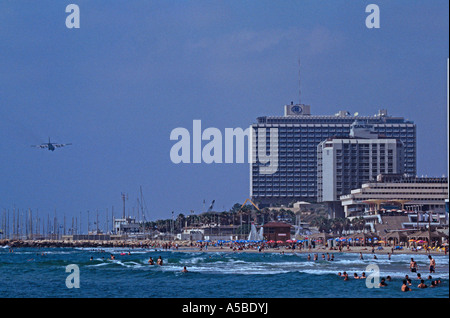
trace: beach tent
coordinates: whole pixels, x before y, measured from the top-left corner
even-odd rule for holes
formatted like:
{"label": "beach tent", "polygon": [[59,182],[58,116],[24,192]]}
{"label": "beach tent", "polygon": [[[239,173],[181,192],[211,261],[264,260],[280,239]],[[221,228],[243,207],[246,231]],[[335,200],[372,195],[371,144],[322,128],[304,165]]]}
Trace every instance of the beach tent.
{"label": "beach tent", "polygon": [[408,239],[413,239],[417,241],[422,240],[430,243],[434,241],[440,242],[445,235],[443,233],[435,231],[417,231],[413,233],[409,235],[408,234]]}
{"label": "beach tent", "polygon": [[391,232],[387,234],[383,237],[384,241],[394,242],[393,243],[393,245],[397,245],[401,243],[402,242],[406,243],[407,241],[407,236],[405,232],[404,232],[394,231],[396,232]]}

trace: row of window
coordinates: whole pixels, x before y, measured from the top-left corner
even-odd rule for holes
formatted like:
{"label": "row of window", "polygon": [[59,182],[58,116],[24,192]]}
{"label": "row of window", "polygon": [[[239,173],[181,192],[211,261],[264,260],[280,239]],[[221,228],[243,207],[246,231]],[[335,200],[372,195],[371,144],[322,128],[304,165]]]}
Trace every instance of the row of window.
{"label": "row of window", "polygon": [[[276,127],[260,127],[263,128],[277,128],[279,132],[284,133],[296,132],[300,131],[307,132],[322,132],[326,131],[331,132],[339,132],[348,133],[350,130],[350,126],[342,127],[334,127],[330,126],[318,127],[307,127],[303,126],[291,127],[283,127],[280,126]],[[398,133],[408,133],[410,134],[415,133],[416,130],[415,127],[386,127],[374,126],[374,130],[377,132]],[[259,127],[253,127],[256,128],[261,128]]]}
{"label": "row of window", "polygon": [[289,192],[291,193],[252,193],[252,197],[259,197],[257,196],[266,197],[314,197],[315,195],[315,193],[299,192],[293,193]]}
{"label": "row of window", "polygon": [[[433,198],[426,196],[422,197],[420,197],[420,201],[442,201],[445,199],[441,198]],[[415,201],[419,200],[417,198],[413,198],[410,196],[404,197],[396,196],[396,200],[410,200],[414,199]],[[374,199],[374,197],[360,197],[362,198],[357,198],[358,201],[361,201]],[[392,195],[392,193],[388,193],[391,195]]]}

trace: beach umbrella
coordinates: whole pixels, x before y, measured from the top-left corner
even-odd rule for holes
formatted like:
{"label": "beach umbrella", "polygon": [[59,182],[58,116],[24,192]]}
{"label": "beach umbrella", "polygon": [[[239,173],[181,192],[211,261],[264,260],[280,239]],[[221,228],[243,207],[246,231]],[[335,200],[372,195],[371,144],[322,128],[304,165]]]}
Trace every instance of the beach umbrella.
{"label": "beach umbrella", "polygon": [[415,242],[417,241],[413,239],[409,239],[411,240],[408,240],[408,242]]}
{"label": "beach umbrella", "polygon": [[378,241],[378,243],[387,243],[385,241],[381,240],[382,241]]}
{"label": "beach umbrella", "polygon": [[283,243],[283,241],[279,240],[278,239],[277,243]]}

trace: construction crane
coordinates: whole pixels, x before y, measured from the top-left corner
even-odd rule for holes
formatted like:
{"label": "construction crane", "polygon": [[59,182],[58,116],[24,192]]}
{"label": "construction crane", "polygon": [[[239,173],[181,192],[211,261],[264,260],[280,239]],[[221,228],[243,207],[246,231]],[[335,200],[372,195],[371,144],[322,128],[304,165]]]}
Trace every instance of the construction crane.
{"label": "construction crane", "polygon": [[241,210],[245,205],[248,201],[259,211],[261,210],[249,199],[246,199],[240,208],[239,212],[240,210],[241,212]]}
{"label": "construction crane", "polygon": [[[240,222],[242,227],[242,211],[243,213],[242,209],[248,201],[249,202],[260,212],[261,212],[261,211],[248,197],[241,206],[238,212],[238,213],[240,216]],[[256,216],[255,217],[256,219]]]}
{"label": "construction crane", "polygon": [[215,200],[212,200],[211,204],[207,211],[207,212],[211,212],[214,206]]}

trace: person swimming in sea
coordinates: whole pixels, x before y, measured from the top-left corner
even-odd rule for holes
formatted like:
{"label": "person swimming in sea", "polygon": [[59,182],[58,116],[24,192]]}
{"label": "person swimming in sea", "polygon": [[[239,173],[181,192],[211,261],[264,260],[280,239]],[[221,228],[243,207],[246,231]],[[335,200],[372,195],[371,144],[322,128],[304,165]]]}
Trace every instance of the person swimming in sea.
{"label": "person swimming in sea", "polygon": [[348,275],[346,272],[343,272],[344,280],[345,281],[349,280]]}
{"label": "person swimming in sea", "polygon": [[189,271],[187,270],[186,266],[184,266],[183,270],[181,271],[185,273]]}
{"label": "person swimming in sea", "polygon": [[401,290],[402,292],[406,292],[411,291],[411,288],[407,286],[407,280],[405,280],[407,279],[403,280],[403,285],[401,286]]}
{"label": "person swimming in sea", "polygon": [[354,277],[352,278],[356,279],[360,279],[360,277],[356,274],[358,273],[354,273]]}
{"label": "person swimming in sea", "polygon": [[115,256],[112,254],[111,253],[110,258],[111,260],[115,260]]}
{"label": "person swimming in sea", "polygon": [[154,265],[154,261],[151,256],[148,261],[149,265]]}
{"label": "person swimming in sea", "polygon": [[385,278],[381,278],[381,280],[379,284],[379,287],[386,287],[387,285],[385,281]]}
{"label": "person swimming in sea", "polygon": [[428,287],[425,283],[423,279],[422,279],[420,283],[417,287],[423,289],[423,288],[427,288]]}
{"label": "person swimming in sea", "polygon": [[158,265],[162,266],[163,264],[163,260],[160,255],[157,261],[157,265]]}

